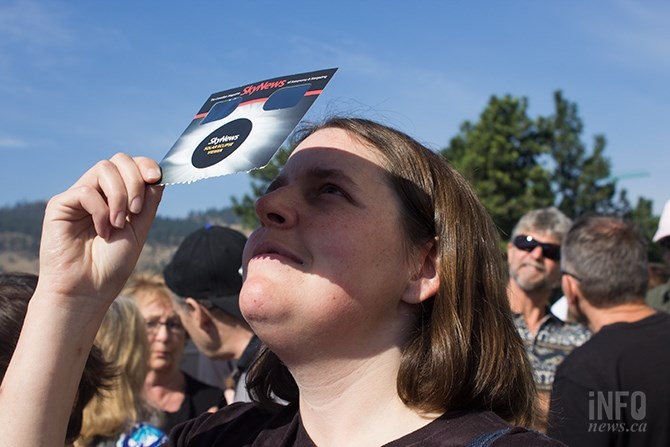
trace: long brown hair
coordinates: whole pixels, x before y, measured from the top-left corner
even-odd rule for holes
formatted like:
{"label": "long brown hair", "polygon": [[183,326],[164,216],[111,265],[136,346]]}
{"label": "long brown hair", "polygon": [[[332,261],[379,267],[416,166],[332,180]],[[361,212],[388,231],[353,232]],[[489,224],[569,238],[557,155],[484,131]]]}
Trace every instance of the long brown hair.
{"label": "long brown hair", "polygon": [[[441,157],[402,132],[368,120],[353,118],[335,118],[301,130],[299,142],[320,129],[335,128],[344,130],[363,143],[379,151],[383,158],[389,181],[400,200],[402,223],[409,247],[418,247],[430,241],[435,240],[441,287],[437,294],[422,305],[411,337],[404,349],[397,380],[398,394],[405,404],[420,411],[439,412],[450,410],[493,411],[506,420],[523,425],[529,424],[532,418],[535,392],[530,366],[521,340],[514,326],[506,292],[505,262],[499,250],[498,234],[490,217],[466,180]],[[265,349],[249,374],[247,383],[253,395],[262,403],[270,404],[273,394],[290,402],[297,402],[298,389],[288,370],[272,352]]]}

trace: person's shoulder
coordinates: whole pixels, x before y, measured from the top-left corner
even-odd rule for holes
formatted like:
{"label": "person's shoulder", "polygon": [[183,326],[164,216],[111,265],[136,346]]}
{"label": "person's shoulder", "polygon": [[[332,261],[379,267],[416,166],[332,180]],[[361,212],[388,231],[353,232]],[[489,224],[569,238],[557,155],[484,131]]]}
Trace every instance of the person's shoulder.
{"label": "person's shoulder", "polygon": [[[494,447],[550,447],[565,447],[565,444],[544,434],[528,429],[520,427],[514,427],[497,438],[488,445]],[[488,444],[473,444],[472,445],[486,445]]]}
{"label": "person's shoulder", "polygon": [[561,446],[564,445],[542,434],[523,427],[512,425],[493,412],[487,411],[483,412],[463,412],[447,413],[422,429],[387,445],[391,447],[408,446],[438,447],[462,445],[471,446]]}
{"label": "person's shoulder", "polygon": [[194,377],[187,373],[182,371],[185,381],[185,388],[188,390],[199,390],[204,389],[221,390],[221,388],[210,385]]}
{"label": "person's shoulder", "polygon": [[663,295],[666,291],[670,290],[670,281],[667,282],[659,285],[648,290],[647,295],[647,297],[652,296],[659,296]]}
{"label": "person's shoulder", "polygon": [[619,332],[621,333],[620,337],[625,337],[633,350],[639,347],[651,345],[655,345],[662,350],[668,347],[667,340],[670,335],[670,313],[659,309],[655,309],[654,313],[642,319],[635,322],[622,324],[622,328]]}
{"label": "person's shoulder", "polygon": [[650,325],[662,325],[664,326],[670,324],[670,315],[667,311],[655,309],[657,311],[648,317],[640,321]]}
{"label": "person's shoulder", "polygon": [[467,423],[472,431],[480,434],[472,441],[467,445],[474,446],[493,446],[497,447],[512,446],[524,447],[525,446],[540,446],[555,447],[564,446],[564,444],[541,433],[525,427],[512,425],[493,412],[488,411],[479,413],[471,413],[467,415],[468,421]]}
{"label": "person's shoulder", "polygon": [[570,376],[575,372],[581,374],[584,370],[595,371],[599,370],[598,365],[602,363],[604,357],[608,356],[609,351],[602,347],[607,346],[608,338],[603,339],[602,334],[595,334],[582,344],[574,348],[557,367],[556,372],[556,377],[565,375]]}
{"label": "person's shoulder", "polygon": [[185,380],[184,393],[186,398],[193,401],[197,412],[207,411],[211,406],[220,406],[224,402],[223,397],[223,391],[221,388],[210,385],[199,380],[185,373],[184,374]]}
{"label": "person's shoulder", "polygon": [[654,312],[644,318],[634,321],[626,321],[616,322],[603,326],[600,331],[596,334],[600,339],[608,338],[610,342],[612,341],[619,342],[627,346],[631,345],[634,346],[639,345],[641,341],[645,341],[645,334],[649,334],[659,332],[667,332],[670,328],[670,314],[665,311],[657,309],[653,309]]}
{"label": "person's shoulder", "polygon": [[476,419],[476,424],[480,426],[477,430],[481,431],[483,427],[486,430],[468,445],[474,446],[483,446],[488,445],[497,447],[512,446],[524,447],[525,446],[538,446],[557,447],[564,446],[564,444],[542,433],[523,427],[513,425],[506,421],[496,414],[490,411],[479,413],[473,413],[469,416],[472,424]]}
{"label": "person's shoulder", "polygon": [[646,301],[648,305],[656,309],[668,312],[670,309],[670,280],[666,283],[660,285],[649,290],[646,295]]}
{"label": "person's shoulder", "polygon": [[297,408],[293,406],[284,406],[264,407],[254,402],[238,402],[226,406],[214,413],[207,413],[176,426],[170,433],[170,445],[179,446],[203,446],[216,445],[220,442],[226,445],[248,445],[262,433],[281,433],[287,430],[297,416]]}

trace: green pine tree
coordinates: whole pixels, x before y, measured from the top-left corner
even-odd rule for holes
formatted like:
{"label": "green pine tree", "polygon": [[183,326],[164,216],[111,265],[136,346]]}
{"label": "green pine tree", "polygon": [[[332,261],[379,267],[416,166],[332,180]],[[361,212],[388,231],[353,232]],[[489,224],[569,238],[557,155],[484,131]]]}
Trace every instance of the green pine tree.
{"label": "green pine tree", "polygon": [[461,126],[459,134],[451,140],[449,146],[440,152],[471,183],[499,229],[503,239],[508,239],[512,229],[519,217],[530,209],[549,206],[553,203],[553,195],[549,181],[549,173],[540,163],[540,157],[549,150],[544,143],[543,130],[527,114],[528,105],[526,98],[514,98],[508,95],[502,98],[491,97],[478,122],[473,124],[467,121]]}
{"label": "green pine tree", "polygon": [[556,198],[556,206],[568,216],[575,218],[585,214],[594,214],[623,215],[630,210],[625,190],[621,190],[618,195],[616,181],[610,176],[610,160],[604,156],[606,140],[602,134],[594,137],[593,151],[589,155],[582,140],[583,124],[578,114],[577,105],[564,99],[561,91],[555,91],[554,96],[555,112],[551,117],[539,119],[539,124],[547,138],[551,157],[556,167],[551,176],[551,182]]}

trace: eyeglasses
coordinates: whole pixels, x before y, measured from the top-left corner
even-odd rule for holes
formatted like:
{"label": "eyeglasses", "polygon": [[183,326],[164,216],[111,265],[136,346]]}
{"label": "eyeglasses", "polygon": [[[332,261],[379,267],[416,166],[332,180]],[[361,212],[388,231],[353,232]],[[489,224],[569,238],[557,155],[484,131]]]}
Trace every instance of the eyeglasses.
{"label": "eyeglasses", "polygon": [[149,334],[153,335],[159,332],[161,326],[165,326],[169,333],[182,335],[185,331],[183,325],[178,321],[169,320],[164,322],[157,320],[149,320],[145,322],[147,331]]}
{"label": "eyeglasses", "polygon": [[560,245],[548,243],[543,243],[536,240],[531,236],[527,235],[518,235],[513,240],[513,245],[518,249],[529,252],[533,251],[536,247],[541,246],[543,257],[556,261],[560,260]]}

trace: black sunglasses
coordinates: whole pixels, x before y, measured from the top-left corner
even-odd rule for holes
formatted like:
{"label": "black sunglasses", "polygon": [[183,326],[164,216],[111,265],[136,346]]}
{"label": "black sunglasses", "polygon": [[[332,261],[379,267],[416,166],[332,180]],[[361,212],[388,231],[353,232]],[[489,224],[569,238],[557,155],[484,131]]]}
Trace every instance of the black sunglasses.
{"label": "black sunglasses", "polygon": [[554,261],[560,260],[560,245],[548,243],[542,243],[536,240],[532,236],[524,235],[518,235],[513,240],[513,245],[517,248],[524,251],[530,252],[539,246],[541,247],[543,256]]}

